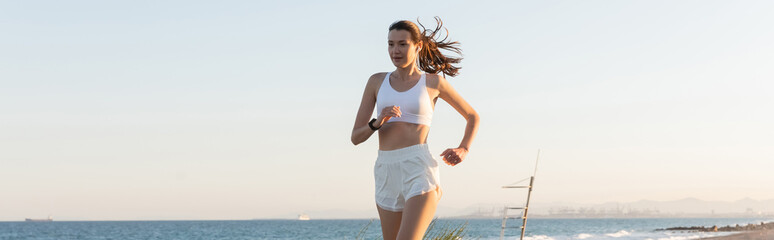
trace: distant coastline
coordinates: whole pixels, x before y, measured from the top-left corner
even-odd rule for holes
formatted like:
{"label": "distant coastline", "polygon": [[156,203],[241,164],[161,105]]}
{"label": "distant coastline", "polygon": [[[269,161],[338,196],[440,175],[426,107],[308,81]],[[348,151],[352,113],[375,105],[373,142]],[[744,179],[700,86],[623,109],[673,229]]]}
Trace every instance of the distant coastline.
{"label": "distant coastline", "polygon": [[770,222],[766,223],[762,222],[759,224],[753,224],[729,226],[720,227],[716,226],[708,227],[701,226],[687,227],[678,227],[663,229],[657,229],[657,231],[684,231],[707,232],[742,232],[736,234],[725,236],[705,238],[702,239],[723,240],[761,240],[774,239],[774,222]]}
{"label": "distant coastline", "polygon": [[[642,200],[634,202],[609,202],[598,204],[561,203],[534,203],[529,213],[529,218],[556,219],[590,219],[613,218],[623,219],[642,218],[774,218],[774,199],[760,201],[746,198],[731,202],[717,201],[706,201],[694,198],[685,198],[672,201],[660,201]],[[476,218],[499,218],[502,214],[502,204],[487,203],[470,206],[464,209],[456,209],[452,212],[440,215],[447,217]]]}

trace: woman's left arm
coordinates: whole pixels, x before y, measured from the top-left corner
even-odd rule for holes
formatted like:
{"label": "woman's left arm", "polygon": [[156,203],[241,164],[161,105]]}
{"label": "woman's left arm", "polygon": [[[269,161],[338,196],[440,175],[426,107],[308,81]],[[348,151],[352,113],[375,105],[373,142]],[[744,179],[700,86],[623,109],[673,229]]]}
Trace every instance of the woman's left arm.
{"label": "woman's left arm", "polygon": [[467,122],[464,135],[459,147],[446,149],[441,155],[446,163],[453,166],[461,162],[467,154],[469,150],[478,128],[480,118],[476,112],[459,94],[448,82],[442,75],[438,75],[439,81],[438,87],[439,91],[439,97],[448,103],[459,113],[465,118]]}

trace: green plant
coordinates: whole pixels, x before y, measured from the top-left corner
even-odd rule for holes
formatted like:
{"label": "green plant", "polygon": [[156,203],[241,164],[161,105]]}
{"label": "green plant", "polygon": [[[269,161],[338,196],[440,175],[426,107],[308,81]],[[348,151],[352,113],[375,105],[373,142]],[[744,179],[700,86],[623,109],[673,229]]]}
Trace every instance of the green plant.
{"label": "green plant", "polygon": [[[453,225],[446,223],[439,229],[437,231],[433,231],[436,227],[438,218],[434,218],[431,222],[427,229],[423,238],[423,240],[459,240],[463,238],[467,233],[467,229],[468,222],[458,225]],[[372,218],[359,232],[355,239],[358,240],[365,240],[365,233],[374,220]]]}
{"label": "green plant", "polygon": [[372,219],[362,228],[361,229],[355,239],[358,240],[363,240],[366,238],[364,237],[366,230],[367,232],[368,227],[373,223],[374,219]]}
{"label": "green plant", "polygon": [[464,224],[454,226],[446,222],[439,230],[432,233],[432,231],[436,226],[437,218],[433,219],[425,233],[423,240],[458,240],[463,238],[467,234],[466,229],[468,224],[467,220]]}

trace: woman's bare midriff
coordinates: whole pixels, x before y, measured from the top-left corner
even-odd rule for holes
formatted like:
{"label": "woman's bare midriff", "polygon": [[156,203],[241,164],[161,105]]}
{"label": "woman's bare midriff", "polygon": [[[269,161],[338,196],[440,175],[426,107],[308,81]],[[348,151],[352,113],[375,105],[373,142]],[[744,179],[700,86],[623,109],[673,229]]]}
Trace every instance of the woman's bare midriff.
{"label": "woman's bare midriff", "polygon": [[429,130],[429,126],[405,122],[391,122],[383,125],[379,131],[379,150],[393,150],[411,146],[419,144],[426,143],[427,137]]}

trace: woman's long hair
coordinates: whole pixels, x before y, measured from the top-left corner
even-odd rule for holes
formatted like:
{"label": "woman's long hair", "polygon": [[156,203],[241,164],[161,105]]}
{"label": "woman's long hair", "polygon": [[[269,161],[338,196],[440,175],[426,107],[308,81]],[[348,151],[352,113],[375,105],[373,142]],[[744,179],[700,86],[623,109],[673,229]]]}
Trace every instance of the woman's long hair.
{"label": "woman's long hair", "polygon": [[[462,53],[457,41],[452,42],[447,40],[448,36],[448,31],[445,27],[446,35],[443,39],[437,40],[439,38],[442,26],[442,22],[440,18],[436,16],[435,18],[437,25],[435,29],[427,29],[422,24],[417,21],[423,30],[420,31],[419,27],[411,21],[403,20],[395,22],[389,26],[389,30],[405,30],[411,33],[413,43],[422,43],[421,49],[418,55],[418,60],[419,68],[425,72],[434,73],[442,72],[446,75],[453,76],[457,75],[460,67],[452,65],[459,63],[462,59]],[[447,56],[441,53],[440,48],[460,55],[460,57],[453,57]]]}

